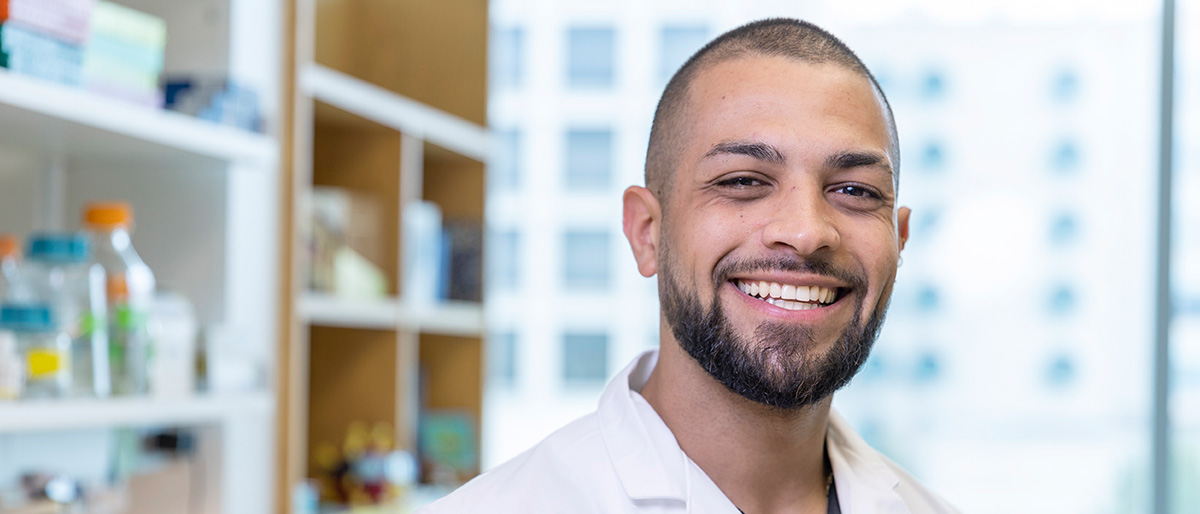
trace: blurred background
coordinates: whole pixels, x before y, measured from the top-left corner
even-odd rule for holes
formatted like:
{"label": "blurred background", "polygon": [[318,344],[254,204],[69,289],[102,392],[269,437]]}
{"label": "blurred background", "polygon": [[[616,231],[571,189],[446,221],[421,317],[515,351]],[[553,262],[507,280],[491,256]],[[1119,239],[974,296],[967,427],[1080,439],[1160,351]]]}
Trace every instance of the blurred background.
{"label": "blurred background", "polygon": [[835,406],[868,441],[967,513],[1200,513],[1200,98],[1200,2],[1178,1],[945,1],[239,0],[0,0],[0,513],[398,513],[437,498],[473,476],[521,453],[567,422],[592,411],[606,383],[637,355],[659,345],[656,281],[639,276],[621,231],[621,191],[641,181],[650,123],[661,89],[686,58],[718,34],[752,20],[786,15],[812,21],[843,39],[872,69],[894,108],[902,145],[900,202],[912,208],[911,233],[883,332],[861,374],[835,398]]}

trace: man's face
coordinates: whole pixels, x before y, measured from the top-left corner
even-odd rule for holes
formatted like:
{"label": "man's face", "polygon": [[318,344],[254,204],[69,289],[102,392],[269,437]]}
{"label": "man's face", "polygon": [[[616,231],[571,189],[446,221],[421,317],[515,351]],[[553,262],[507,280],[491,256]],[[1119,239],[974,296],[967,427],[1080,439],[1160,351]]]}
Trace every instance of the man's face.
{"label": "man's face", "polygon": [[788,409],[824,399],[849,380],[865,360],[885,312],[907,228],[908,209],[896,209],[888,127],[881,102],[865,77],[833,65],[815,65],[781,57],[746,57],[720,63],[701,71],[692,83],[684,121],[684,140],[662,224],[657,262],[664,316],[680,344],[711,374],[731,390],[761,403]]}

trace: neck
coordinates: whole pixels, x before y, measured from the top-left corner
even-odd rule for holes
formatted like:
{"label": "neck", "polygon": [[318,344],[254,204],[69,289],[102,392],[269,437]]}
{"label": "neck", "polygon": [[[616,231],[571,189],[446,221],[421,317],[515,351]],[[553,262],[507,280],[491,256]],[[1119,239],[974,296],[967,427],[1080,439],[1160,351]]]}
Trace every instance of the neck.
{"label": "neck", "polygon": [[670,327],[665,327],[658,362],[641,392],[672,432],[683,450],[712,480],[737,507],[748,514],[801,513],[824,513],[826,509],[826,477],[824,445],[831,398],[813,405],[791,410],[783,410],[758,404],[731,392],[705,372],[669,335]]}

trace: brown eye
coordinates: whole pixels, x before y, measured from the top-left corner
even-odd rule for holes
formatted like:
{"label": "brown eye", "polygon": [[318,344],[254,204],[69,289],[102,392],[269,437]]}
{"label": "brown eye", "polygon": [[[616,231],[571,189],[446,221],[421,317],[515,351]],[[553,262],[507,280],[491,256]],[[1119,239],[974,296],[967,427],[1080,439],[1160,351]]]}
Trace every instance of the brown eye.
{"label": "brown eye", "polygon": [[842,194],[853,197],[876,199],[882,198],[881,196],[868,188],[852,185],[847,185],[837,189],[834,191]]}
{"label": "brown eye", "polygon": [[721,186],[739,188],[745,188],[762,185],[764,183],[752,177],[741,176],[743,177],[736,177],[725,180],[718,183]]}

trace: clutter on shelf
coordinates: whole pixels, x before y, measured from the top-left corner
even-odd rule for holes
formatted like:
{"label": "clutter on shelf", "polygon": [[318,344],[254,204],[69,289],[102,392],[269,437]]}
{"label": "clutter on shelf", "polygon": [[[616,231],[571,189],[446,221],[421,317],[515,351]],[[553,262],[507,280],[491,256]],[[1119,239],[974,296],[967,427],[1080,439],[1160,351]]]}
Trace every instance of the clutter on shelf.
{"label": "clutter on shelf", "polygon": [[352,506],[377,505],[394,501],[415,487],[417,476],[417,465],[411,453],[395,448],[393,426],[382,422],[371,425],[361,421],[350,423],[344,440],[338,445],[326,442],[319,445],[314,458],[322,473],[318,480],[320,497],[326,502],[337,505]]}
{"label": "clutter on shelf", "polygon": [[82,87],[102,95],[139,105],[172,110],[217,123],[257,132],[264,132],[259,96],[254,89],[223,75],[174,73],[164,78],[168,28],[164,19],[116,3],[98,0],[0,0],[0,66],[15,73],[71,86]]}
{"label": "clutter on shelf", "polygon": [[479,221],[470,219],[444,218],[440,208],[435,202],[419,201],[409,205],[404,213],[405,233],[404,250],[408,255],[405,282],[409,286],[410,301],[419,306],[438,303],[447,300],[480,301],[482,294],[482,226]]}
{"label": "clutter on shelf", "polygon": [[[29,235],[24,250],[17,236],[0,234],[0,400],[67,398],[97,398],[148,395],[178,397],[192,394],[203,386],[219,390],[254,388],[255,371],[241,372],[239,376],[223,376],[209,371],[208,362],[228,346],[230,337],[215,326],[201,332],[194,308],[182,294],[157,289],[154,274],[140,257],[132,245],[133,211],[129,205],[119,202],[91,203],[85,211],[83,232],[42,232]],[[225,375],[238,374],[236,362],[222,362]]]}

